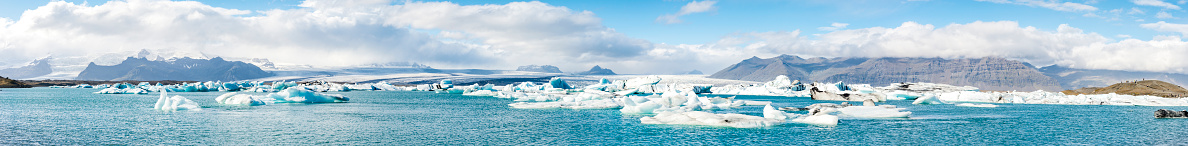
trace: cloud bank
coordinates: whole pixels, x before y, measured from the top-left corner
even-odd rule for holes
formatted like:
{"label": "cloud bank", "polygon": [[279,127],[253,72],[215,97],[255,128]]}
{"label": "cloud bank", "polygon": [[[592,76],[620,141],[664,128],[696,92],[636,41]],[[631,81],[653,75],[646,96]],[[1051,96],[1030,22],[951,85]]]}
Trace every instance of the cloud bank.
{"label": "cloud bank", "polygon": [[[954,58],[1002,57],[1043,65],[1057,64],[1080,68],[1188,73],[1188,44],[1178,36],[1159,36],[1151,40],[1126,39],[1116,40],[1067,25],[1059,25],[1056,30],[1044,30],[1010,21],[983,21],[939,25],[905,22],[896,27],[847,28],[848,24],[838,23],[818,28],[828,33],[805,35],[798,30],[763,32],[742,32],[727,35],[716,41],[702,44],[663,44],[630,37],[602,25],[601,18],[588,11],[577,11],[540,2],[519,2],[484,5],[463,5],[447,2],[339,1],[308,0],[295,9],[248,11],[220,8],[189,1],[131,0],[110,2],[98,5],[84,5],[58,1],[26,12],[18,19],[0,19],[0,61],[14,66],[48,55],[77,61],[81,65],[113,52],[134,52],[141,49],[168,50],[234,58],[266,58],[279,63],[309,64],[320,66],[341,66],[388,62],[413,61],[441,68],[470,68],[509,69],[526,64],[552,64],[566,71],[584,70],[596,64],[623,73],[648,74],[682,72],[692,70],[714,72],[750,56],[770,57],[782,54],[830,57],[931,57]],[[1144,24],[1140,27],[1165,32],[1188,33],[1188,25],[1162,22]],[[713,1],[690,2],[678,15],[713,10]],[[1014,3],[1029,4],[1038,2],[1003,1]],[[1070,10],[1085,9],[1072,6]]]}

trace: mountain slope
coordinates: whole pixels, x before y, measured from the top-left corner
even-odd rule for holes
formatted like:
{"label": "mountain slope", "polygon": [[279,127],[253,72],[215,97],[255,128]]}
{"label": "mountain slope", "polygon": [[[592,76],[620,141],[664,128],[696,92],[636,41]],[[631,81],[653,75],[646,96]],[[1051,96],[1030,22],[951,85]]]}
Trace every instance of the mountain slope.
{"label": "mountain slope", "polygon": [[1063,93],[1072,95],[1073,94],[1106,94],[1113,93],[1129,95],[1145,95],[1158,96],[1168,98],[1179,98],[1188,97],[1188,90],[1182,87],[1170,83],[1157,80],[1143,80],[1141,81],[1128,81],[1111,85],[1106,87],[1089,87],[1076,90],[1069,90],[1063,91]]}
{"label": "mountain slope", "polygon": [[39,59],[32,62],[29,65],[17,68],[0,69],[0,76],[8,77],[14,79],[24,79],[38,77],[42,76],[47,75],[53,72],[52,67],[49,63],[50,58],[48,56],[47,58]]}
{"label": "mountain slope", "polygon": [[974,86],[986,90],[1021,90],[1026,91],[1037,90],[1060,91],[1060,87],[1056,80],[1044,75],[1029,64],[1000,58],[957,59],[923,58],[814,58],[807,59],[789,55],[783,55],[765,59],[753,57],[715,73],[709,77],[714,78],[733,79],[755,81],[763,81],[770,80],[779,75],[786,75],[792,79],[806,81],[862,83],[877,86],[884,86],[891,83],[908,82],[926,82],[939,83],[963,86]]}
{"label": "mountain slope", "polygon": [[4,77],[0,77],[0,88],[30,88],[31,86],[18,81],[14,80]]}
{"label": "mountain slope", "polygon": [[1058,80],[1063,88],[1067,90],[1089,87],[1102,87],[1109,86],[1113,84],[1127,81],[1146,80],[1158,80],[1165,81],[1172,84],[1183,85],[1188,82],[1188,75],[1182,74],[1150,72],[1132,71],[1106,70],[1082,69],[1077,69],[1061,66],[1053,65],[1038,69],[1045,74]]}
{"label": "mountain slope", "polygon": [[612,70],[600,67],[600,66],[597,65],[593,67],[588,71],[577,73],[575,74],[582,75],[617,75]]}
{"label": "mountain slope", "polygon": [[76,79],[81,80],[178,80],[201,81],[231,81],[251,79],[273,76],[273,74],[262,70],[257,66],[238,61],[226,61],[218,57],[207,60],[207,59],[176,58],[168,61],[150,61],[144,58],[129,57],[119,64],[112,66],[104,66],[91,63],[79,75]]}

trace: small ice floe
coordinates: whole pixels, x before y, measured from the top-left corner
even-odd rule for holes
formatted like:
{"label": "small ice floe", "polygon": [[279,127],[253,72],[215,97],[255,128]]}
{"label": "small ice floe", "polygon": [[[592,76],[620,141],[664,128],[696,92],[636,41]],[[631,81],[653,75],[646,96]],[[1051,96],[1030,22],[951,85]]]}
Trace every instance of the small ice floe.
{"label": "small ice floe", "polygon": [[957,106],[970,107],[974,107],[991,108],[998,107],[998,105],[990,104],[983,104],[965,103],[961,103],[959,104],[954,105]]}
{"label": "small ice floe", "polygon": [[245,105],[250,106],[265,105],[265,102],[251,95],[243,94],[239,94],[235,92],[230,92],[219,96],[215,99],[217,103],[231,105]]}

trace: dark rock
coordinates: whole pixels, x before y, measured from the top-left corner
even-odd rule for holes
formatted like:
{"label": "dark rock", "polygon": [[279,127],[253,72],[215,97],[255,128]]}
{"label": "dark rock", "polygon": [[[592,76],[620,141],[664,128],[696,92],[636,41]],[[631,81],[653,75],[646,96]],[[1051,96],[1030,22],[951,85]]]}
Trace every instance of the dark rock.
{"label": "dark rock", "polygon": [[613,70],[603,68],[597,65],[596,65],[588,71],[579,73],[576,74],[583,75],[618,75],[612,71]]}
{"label": "dark rock", "polygon": [[766,59],[754,57],[728,67],[708,77],[715,78],[756,81],[769,81],[779,75],[787,75],[791,80],[826,82],[839,82],[871,84],[873,86],[885,86],[892,83],[907,82],[923,82],[938,83],[962,86],[974,86],[986,90],[1022,90],[1026,91],[1037,90],[1060,91],[1060,86],[1056,80],[1043,74],[1028,63],[998,58],[958,59],[924,58],[896,58],[892,57],[874,58],[811,58],[807,59],[789,55],[780,56]]}
{"label": "dark rock", "polygon": [[1154,116],[1157,118],[1188,118],[1188,111],[1176,111],[1170,110],[1160,109],[1156,111],[1155,110]]}
{"label": "dark rock", "polygon": [[0,69],[0,76],[8,77],[14,79],[22,79],[33,78],[42,76],[50,74],[53,71],[49,62],[52,58],[48,57],[47,58],[39,59],[32,62],[29,65],[17,68]]}
{"label": "dark rock", "polygon": [[524,71],[534,72],[555,73],[563,73],[559,68],[551,65],[528,65],[524,66],[521,66],[516,69],[516,71]]}
{"label": "dark rock", "polygon": [[150,61],[144,58],[129,57],[119,64],[112,66],[104,66],[93,63],[89,64],[87,68],[82,71],[76,79],[81,80],[106,80],[110,81],[127,80],[176,80],[199,81],[234,81],[252,79],[273,76],[273,74],[262,70],[258,67],[254,65],[238,61],[227,61],[218,57],[207,60],[206,59],[177,58],[169,60]]}

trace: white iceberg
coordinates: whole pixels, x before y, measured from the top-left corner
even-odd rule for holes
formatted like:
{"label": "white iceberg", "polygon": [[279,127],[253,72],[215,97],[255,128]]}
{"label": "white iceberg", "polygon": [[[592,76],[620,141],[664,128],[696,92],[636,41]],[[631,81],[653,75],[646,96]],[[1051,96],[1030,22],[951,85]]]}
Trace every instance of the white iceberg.
{"label": "white iceberg", "polygon": [[252,97],[270,103],[327,103],[346,102],[350,99],[342,95],[334,94],[325,94],[313,92],[312,91],[289,88],[281,91],[277,93],[271,93],[262,97]]}
{"label": "white iceberg", "polygon": [[161,91],[160,96],[154,106],[154,109],[158,110],[167,111],[179,111],[183,110],[200,111],[201,107],[197,103],[182,96],[178,96],[168,97],[166,91]]}
{"label": "white iceberg", "polygon": [[267,104],[264,101],[257,99],[251,95],[243,94],[239,94],[235,92],[229,92],[231,93],[226,93],[219,96],[215,99],[217,103],[223,104],[234,105],[243,105],[252,106],[263,105]]}

